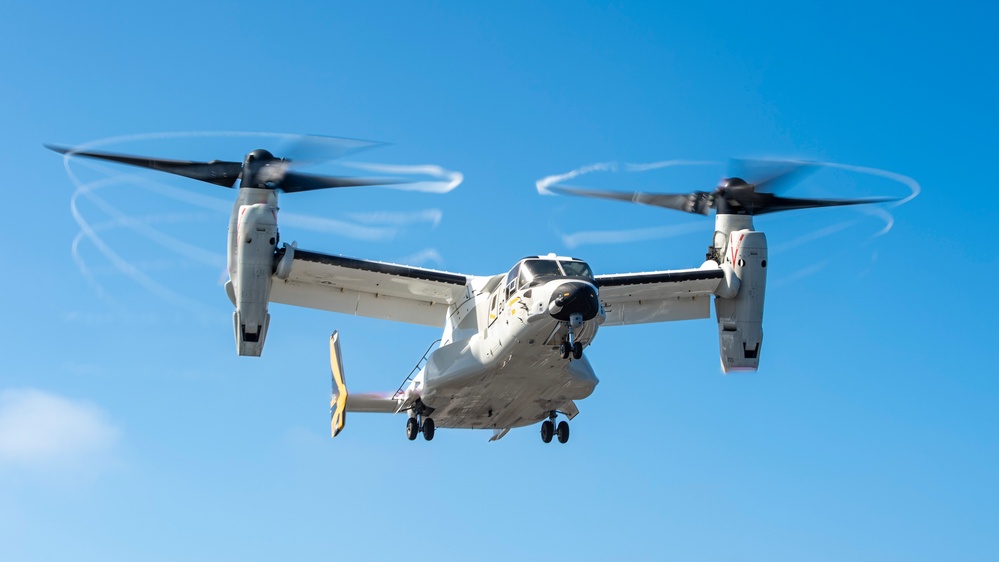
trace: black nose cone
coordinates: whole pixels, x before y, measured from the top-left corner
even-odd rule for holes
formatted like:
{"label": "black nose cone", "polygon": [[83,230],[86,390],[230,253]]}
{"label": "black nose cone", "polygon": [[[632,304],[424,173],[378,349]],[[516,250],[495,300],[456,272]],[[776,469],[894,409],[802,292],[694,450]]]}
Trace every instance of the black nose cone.
{"label": "black nose cone", "polygon": [[552,296],[549,305],[549,313],[555,318],[562,321],[568,321],[571,315],[577,313],[581,314],[584,321],[594,318],[598,313],[600,305],[596,289],[591,284],[580,282],[566,282],[559,286]]}

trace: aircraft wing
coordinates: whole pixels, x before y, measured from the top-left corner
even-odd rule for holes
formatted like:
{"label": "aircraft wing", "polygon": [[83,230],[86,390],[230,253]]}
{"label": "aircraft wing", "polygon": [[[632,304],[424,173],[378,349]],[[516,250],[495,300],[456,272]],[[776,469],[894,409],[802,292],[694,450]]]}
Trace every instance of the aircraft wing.
{"label": "aircraft wing", "polygon": [[595,280],[606,315],[604,326],[626,325],[631,324],[707,318],[710,314],[710,299],[725,275],[720,268],[699,268],[639,273],[596,275]]}
{"label": "aircraft wing", "polygon": [[391,320],[440,327],[444,326],[449,304],[462,302],[473,296],[467,286],[468,276],[433,270],[373,261],[355,259],[286,247],[276,251],[276,263],[280,263],[288,251],[293,251],[291,266],[284,279],[275,274],[270,297],[272,302]]}

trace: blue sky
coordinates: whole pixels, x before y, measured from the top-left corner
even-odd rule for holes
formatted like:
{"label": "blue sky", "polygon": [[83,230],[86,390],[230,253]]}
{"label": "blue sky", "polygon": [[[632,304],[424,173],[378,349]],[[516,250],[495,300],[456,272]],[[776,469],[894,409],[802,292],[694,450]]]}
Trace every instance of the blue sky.
{"label": "blue sky", "polygon": [[[458,559],[991,560],[999,549],[996,478],[999,386],[990,354],[997,259],[991,243],[997,211],[989,198],[997,130],[994,9],[975,2],[899,10],[860,3],[697,4],[558,2],[261,3],[249,1],[141,5],[131,2],[7,5],[0,64],[0,127],[5,133],[8,241],[0,386],[0,542],[4,559],[382,559],[416,555]],[[463,184],[445,195],[373,188],[282,197],[282,238],[308,249],[475,274],[499,273],[527,254],[558,252],[585,258],[599,274],[698,266],[711,239],[712,221],[639,206],[538,195],[536,181],[592,164],[785,156],[883,170],[914,178],[922,193],[900,207],[811,211],[758,218],[771,247],[762,366],[756,374],[720,374],[715,320],[606,329],[587,352],[602,382],[580,408],[569,445],[543,445],[534,428],[513,431],[497,444],[475,431],[441,431],[432,443],[405,441],[402,416],[352,415],[342,436],[328,439],[328,334],[340,330],[348,385],[355,390],[394,390],[439,333],[434,329],[276,306],[263,358],[235,356],[230,307],[220,283],[231,192],[180,178],[74,164],[80,185],[42,144],[106,141],[105,149],[178,158],[233,160],[275,137],[192,136],[203,131],[310,133],[377,140],[389,145],[356,156],[369,163],[436,166],[463,174]],[[719,165],[577,177],[576,185],[669,191],[709,189],[726,171]],[[880,177],[829,168],[794,194],[838,196],[907,195],[907,187]]]}

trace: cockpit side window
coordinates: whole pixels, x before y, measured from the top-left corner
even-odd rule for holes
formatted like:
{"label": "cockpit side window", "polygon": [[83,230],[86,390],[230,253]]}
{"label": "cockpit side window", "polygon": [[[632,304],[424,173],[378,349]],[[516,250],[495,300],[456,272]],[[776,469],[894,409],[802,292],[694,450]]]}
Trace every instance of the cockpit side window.
{"label": "cockpit side window", "polygon": [[522,288],[527,286],[530,283],[531,279],[530,273],[526,267],[521,267],[520,272],[518,279],[518,288]]}
{"label": "cockpit side window", "polygon": [[567,276],[578,277],[583,277],[589,279],[593,278],[592,270],[590,268],[587,263],[580,261],[561,261],[560,264],[563,268]]}
{"label": "cockpit side window", "polygon": [[489,317],[488,324],[490,327],[497,318],[498,318],[499,314],[499,306],[503,302],[499,300],[500,295],[504,288],[499,288],[493,294],[490,302],[489,311]]}
{"label": "cockpit side window", "polygon": [[517,274],[521,267],[519,263],[517,267],[516,265],[507,275],[506,280],[505,299],[509,299],[516,291]]}

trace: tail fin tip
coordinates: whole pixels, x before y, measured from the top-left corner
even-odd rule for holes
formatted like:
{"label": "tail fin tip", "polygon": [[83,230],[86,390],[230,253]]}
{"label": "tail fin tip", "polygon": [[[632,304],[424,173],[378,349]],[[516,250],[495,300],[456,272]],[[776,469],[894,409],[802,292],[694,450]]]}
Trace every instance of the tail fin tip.
{"label": "tail fin tip", "polygon": [[335,438],[344,429],[346,414],[345,410],[348,392],[346,387],[341,354],[340,350],[338,332],[334,331],[330,338],[330,355],[332,382],[332,389],[330,405],[331,421],[331,436]]}

